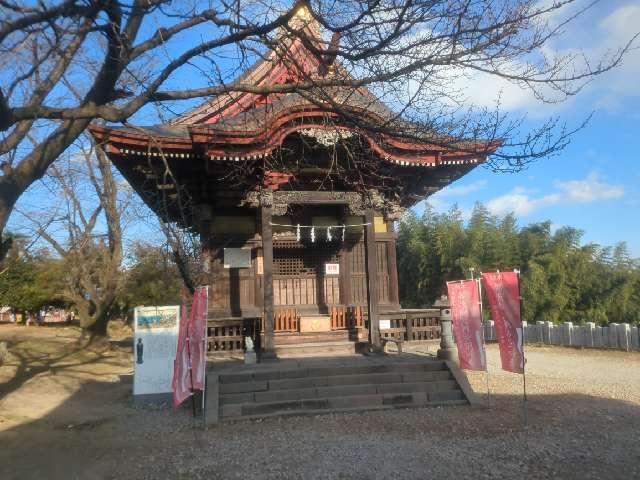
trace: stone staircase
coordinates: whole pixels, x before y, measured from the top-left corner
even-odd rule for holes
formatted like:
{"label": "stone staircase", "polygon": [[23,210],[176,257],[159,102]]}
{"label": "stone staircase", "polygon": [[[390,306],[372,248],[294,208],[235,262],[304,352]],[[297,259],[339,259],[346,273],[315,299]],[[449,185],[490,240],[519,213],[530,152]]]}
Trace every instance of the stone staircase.
{"label": "stone staircase", "polygon": [[352,411],[430,406],[467,404],[468,400],[449,364],[442,361],[426,359],[422,360],[378,361],[367,359],[361,362],[347,362],[332,364],[328,361],[308,366],[269,368],[268,364],[262,364],[263,368],[218,373],[215,388],[209,393],[216,398],[210,398],[208,417],[214,417],[217,410],[219,420],[228,420],[274,416],[315,414],[339,411]]}

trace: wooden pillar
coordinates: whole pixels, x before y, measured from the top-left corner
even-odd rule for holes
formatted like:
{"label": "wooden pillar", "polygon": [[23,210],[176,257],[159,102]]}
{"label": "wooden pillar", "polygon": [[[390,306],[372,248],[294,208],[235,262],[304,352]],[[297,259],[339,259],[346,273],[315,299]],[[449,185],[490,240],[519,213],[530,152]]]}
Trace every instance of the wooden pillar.
{"label": "wooden pillar", "polygon": [[394,238],[387,243],[389,283],[389,299],[392,304],[399,307],[399,300],[398,279],[397,264],[396,239]]}
{"label": "wooden pillar", "polygon": [[[340,253],[340,302],[347,307],[352,302],[351,285],[351,262],[350,253],[348,250],[346,239],[346,231],[345,233],[345,237],[342,242]],[[343,224],[347,224],[347,218],[346,211],[344,211],[339,221]],[[342,231],[338,231],[337,235],[342,235]]]}
{"label": "wooden pillar", "polygon": [[369,327],[369,341],[373,349],[378,350],[381,346],[379,325],[378,308],[379,297],[378,286],[377,259],[377,250],[375,237],[374,218],[374,211],[368,208],[365,213],[365,240],[366,262],[367,284],[368,309]]}
{"label": "wooden pillar", "polygon": [[262,244],[263,266],[263,297],[264,339],[263,351],[268,355],[274,352],[274,320],[273,297],[273,241],[271,221],[272,221],[272,205],[270,201],[266,201],[261,203],[261,230]]}

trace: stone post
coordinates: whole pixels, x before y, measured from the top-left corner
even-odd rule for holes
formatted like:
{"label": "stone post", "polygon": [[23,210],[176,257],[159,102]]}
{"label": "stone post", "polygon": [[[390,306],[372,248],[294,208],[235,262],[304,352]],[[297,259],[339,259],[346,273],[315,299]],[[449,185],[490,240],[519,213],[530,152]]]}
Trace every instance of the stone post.
{"label": "stone post", "polygon": [[544,322],[540,321],[536,321],[536,341],[539,343],[544,343],[544,332],[543,334],[544,326]]}
{"label": "stone post", "polygon": [[619,347],[624,349],[629,352],[630,348],[630,327],[628,323],[622,323],[617,326],[618,334],[618,339]]}
{"label": "stone post", "polygon": [[437,358],[443,360],[451,360],[456,361],[458,360],[457,353],[457,349],[454,342],[451,315],[451,309],[443,309],[441,312],[440,324],[441,322],[441,337],[440,348],[437,353]]}
{"label": "stone post", "polygon": [[587,322],[585,325],[585,346],[590,347],[595,347],[595,323],[593,322]]}
{"label": "stone post", "polygon": [[248,336],[245,339],[245,344],[246,348],[245,352],[244,361],[245,364],[253,364],[257,363],[257,359],[252,338]]}
{"label": "stone post", "polygon": [[493,320],[489,320],[491,321],[488,321],[489,334],[488,339],[492,341],[494,341],[498,338],[497,337],[495,329],[495,323]]}
{"label": "stone post", "polygon": [[630,328],[630,344],[632,349],[640,349],[640,328],[637,326],[633,326],[631,327]]}
{"label": "stone post", "polygon": [[610,323],[608,329],[608,346],[611,348],[619,348],[618,337],[618,324],[616,323]]}
{"label": "stone post", "polygon": [[562,326],[561,335],[561,344],[569,346],[573,345],[573,326],[572,322],[563,322]]}
{"label": "stone post", "polygon": [[544,343],[548,344],[552,344],[552,330],[553,326],[552,322],[546,321],[544,322],[543,335],[543,339]]}

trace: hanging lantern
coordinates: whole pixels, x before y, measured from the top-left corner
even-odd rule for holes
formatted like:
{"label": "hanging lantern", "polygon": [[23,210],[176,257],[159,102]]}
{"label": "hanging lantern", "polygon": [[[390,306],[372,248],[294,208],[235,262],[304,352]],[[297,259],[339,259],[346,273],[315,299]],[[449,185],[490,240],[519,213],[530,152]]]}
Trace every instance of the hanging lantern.
{"label": "hanging lantern", "polygon": [[311,227],[310,238],[312,243],[315,243],[315,227]]}
{"label": "hanging lantern", "polygon": [[331,242],[332,240],[331,227],[327,227],[327,230],[326,235],[327,241]]}
{"label": "hanging lantern", "polygon": [[301,229],[300,224],[297,224],[296,231],[296,241],[299,242],[300,242],[301,238]]}

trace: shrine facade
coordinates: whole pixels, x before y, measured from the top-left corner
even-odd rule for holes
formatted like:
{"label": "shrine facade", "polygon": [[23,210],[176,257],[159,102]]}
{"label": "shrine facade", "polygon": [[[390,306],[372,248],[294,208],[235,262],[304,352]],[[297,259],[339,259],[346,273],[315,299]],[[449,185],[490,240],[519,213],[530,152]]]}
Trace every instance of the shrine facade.
{"label": "shrine facade", "polygon": [[[381,336],[401,335],[407,340],[437,338],[437,311],[404,311],[399,303],[394,224],[404,211],[479,165],[499,146],[495,143],[466,143],[453,148],[421,132],[419,126],[401,119],[364,87],[335,86],[321,89],[264,94],[230,91],[165,124],[148,127],[126,127],[92,126],[90,131],[125,178],[162,220],[198,231],[201,240],[203,269],[210,287],[208,319],[211,351],[221,353],[242,350],[244,335],[252,335],[264,353],[277,353],[282,346],[321,341],[380,347]],[[318,54],[327,48],[317,25],[304,8],[294,17],[293,34],[283,35],[277,48],[236,81],[240,84],[260,86],[289,85],[320,78],[348,84],[350,78],[341,66]]]}

